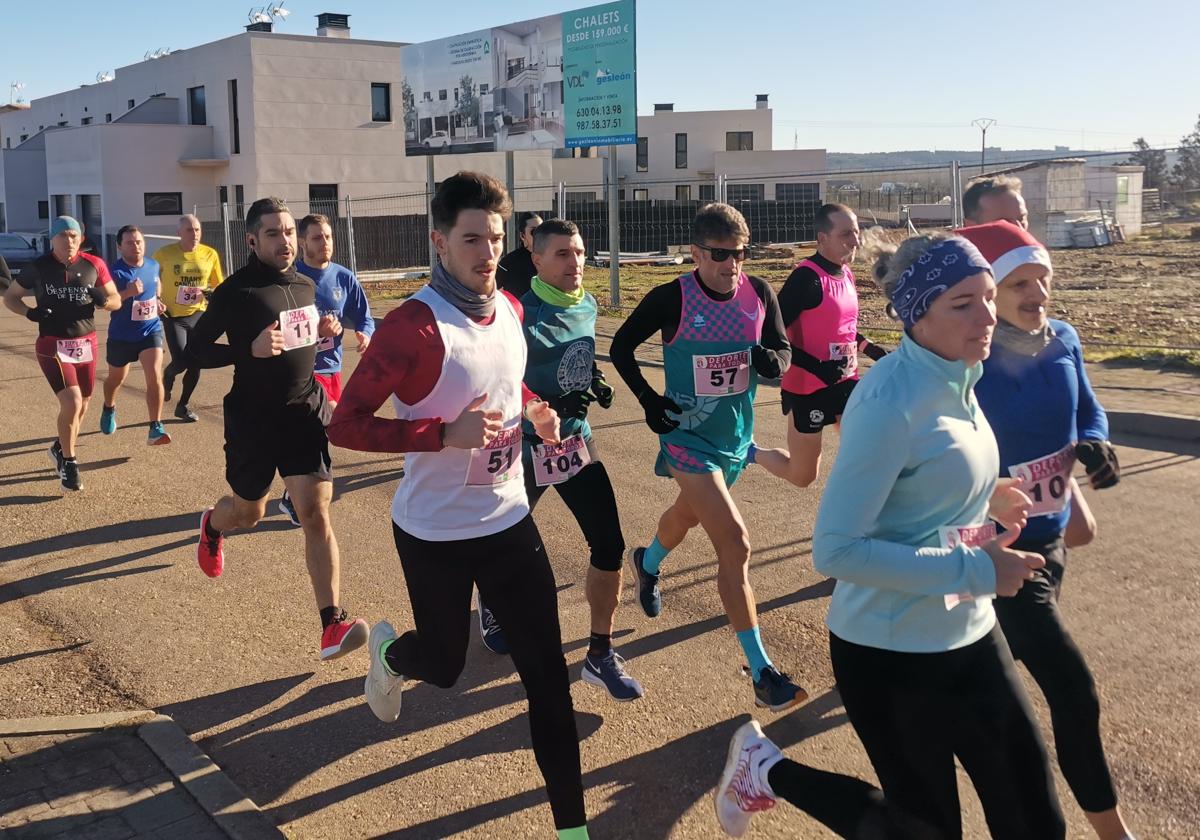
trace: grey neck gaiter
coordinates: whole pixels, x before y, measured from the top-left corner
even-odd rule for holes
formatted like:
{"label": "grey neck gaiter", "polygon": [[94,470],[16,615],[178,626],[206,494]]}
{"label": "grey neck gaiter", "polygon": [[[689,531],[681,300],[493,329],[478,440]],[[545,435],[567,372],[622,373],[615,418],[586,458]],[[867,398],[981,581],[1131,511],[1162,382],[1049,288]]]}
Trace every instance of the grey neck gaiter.
{"label": "grey neck gaiter", "polygon": [[481,295],[468,288],[451,275],[440,262],[434,267],[429,284],[431,288],[464,314],[473,319],[486,319],[494,314],[496,302],[495,288],[490,295]]}
{"label": "grey neck gaiter", "polygon": [[994,342],[1008,350],[1029,357],[1035,357],[1048,345],[1055,335],[1048,322],[1043,328],[1030,332],[1021,329],[1003,320],[998,320],[993,337]]}

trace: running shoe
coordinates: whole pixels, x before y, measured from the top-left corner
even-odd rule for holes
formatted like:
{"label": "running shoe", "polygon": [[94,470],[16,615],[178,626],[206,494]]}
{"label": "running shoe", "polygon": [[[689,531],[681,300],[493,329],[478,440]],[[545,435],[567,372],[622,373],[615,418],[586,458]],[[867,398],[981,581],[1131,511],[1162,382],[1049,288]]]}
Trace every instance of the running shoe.
{"label": "running shoe", "polygon": [[807,692],[791,681],[788,675],[780,673],[773,665],[762,670],[759,679],[753,682],[757,707],[768,709],[773,712],[782,712],[808,700]]}
{"label": "running shoe", "polygon": [[197,560],[202,571],[208,576],[213,578],[221,576],[223,570],[223,535],[219,535],[214,539],[209,535],[207,526],[214,508],[210,507],[202,513],[201,519],[199,540],[197,546]]}
{"label": "running shoe", "polygon": [[291,523],[295,526],[301,526],[300,520],[293,504],[287,491],[285,490],[278,504],[278,508],[280,512],[287,516]]}
{"label": "running shoe", "polygon": [[756,461],[758,450],[756,443],[752,440],[749,445],[747,451],[744,461],[745,465],[747,466],[756,464]]}
{"label": "running shoe", "polygon": [[367,622],[360,618],[351,618],[341,609],[336,620],[322,630],[320,660],[329,660],[338,658],[364,645],[367,641],[369,628]]}
{"label": "running shoe", "polygon": [[404,676],[394,676],[388,670],[383,660],[383,646],[396,639],[396,633],[392,625],[386,621],[379,621],[371,629],[368,643],[370,658],[370,666],[364,685],[364,692],[368,705],[377,718],[388,723],[396,721],[400,714]]}
{"label": "running shoe", "polygon": [[115,406],[103,406],[100,417],[100,430],[105,435],[111,435],[116,431],[117,427],[115,410]]}
{"label": "running shoe", "polygon": [[611,649],[604,657],[586,656],[582,667],[581,678],[585,682],[605,689],[613,700],[624,702],[636,700],[645,694],[639,682],[627,673],[625,666],[625,659]]}
{"label": "running shoe", "polygon": [[63,458],[60,471],[61,485],[67,490],[77,491],[82,489],[82,484],[78,464],[75,459],[69,459]]}
{"label": "running shoe", "polygon": [[486,648],[491,652],[498,655],[506,655],[510,652],[502,627],[499,624],[491,610],[484,605],[481,595],[477,594],[477,610],[481,640]]}
{"label": "running shoe", "polygon": [[174,376],[168,376],[164,374],[163,380],[164,396],[164,403],[171,401],[174,381]]}
{"label": "running shoe", "polygon": [[726,764],[714,796],[714,803],[718,822],[727,834],[734,837],[743,837],[754,813],[772,808],[777,803],[765,780],[766,772],[783,757],[779,748],[766,737],[758,723],[751,720],[736,731],[729,747]]}
{"label": "running shoe", "polygon": [[63,458],[60,440],[55,440],[51,447],[49,448],[48,453],[55,465],[55,470],[60,480],[63,476]]}
{"label": "running shoe", "polygon": [[172,440],[170,435],[166,430],[161,420],[150,422],[147,440],[147,444],[153,446],[170,444]]}
{"label": "running shoe", "polygon": [[187,422],[196,422],[200,419],[197,414],[190,410],[188,406],[184,404],[179,404],[174,411],[174,416]]}
{"label": "running shoe", "polygon": [[640,605],[648,617],[656,617],[661,613],[662,605],[661,593],[659,587],[659,576],[646,572],[642,563],[643,556],[645,551],[645,547],[635,547],[626,552],[634,571]]}

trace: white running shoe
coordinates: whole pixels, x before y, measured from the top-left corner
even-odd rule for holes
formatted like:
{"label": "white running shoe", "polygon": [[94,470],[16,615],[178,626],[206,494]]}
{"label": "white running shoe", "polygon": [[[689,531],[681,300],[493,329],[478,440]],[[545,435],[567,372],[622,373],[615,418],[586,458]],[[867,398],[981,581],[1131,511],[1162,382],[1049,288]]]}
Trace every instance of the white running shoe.
{"label": "white running shoe", "polygon": [[386,643],[398,637],[392,625],[386,621],[379,621],[371,629],[368,641],[370,660],[369,672],[365,680],[364,691],[367,702],[373,713],[382,721],[390,723],[398,719],[401,707],[403,676],[394,676],[387,670],[381,655],[381,647]]}
{"label": "white running shoe", "polygon": [[757,721],[751,720],[736,731],[730,745],[725,767],[714,797],[717,820],[727,834],[734,837],[743,837],[754,813],[772,808],[777,803],[765,780],[766,770],[784,756],[778,747],[766,737]]}

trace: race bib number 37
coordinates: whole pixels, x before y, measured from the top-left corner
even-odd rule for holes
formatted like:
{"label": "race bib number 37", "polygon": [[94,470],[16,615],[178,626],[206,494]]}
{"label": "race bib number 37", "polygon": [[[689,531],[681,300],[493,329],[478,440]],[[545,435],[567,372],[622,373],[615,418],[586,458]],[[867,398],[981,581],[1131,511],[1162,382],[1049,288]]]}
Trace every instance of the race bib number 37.
{"label": "race bib number 37", "polygon": [[533,452],[533,463],[536,486],[546,486],[565,482],[578,473],[591,462],[590,454],[582,435],[576,434],[557,444],[535,445]]}
{"label": "race bib number 37", "polygon": [[521,441],[521,431],[518,425],[503,430],[484,448],[471,450],[466,479],[466,486],[495,486],[522,476]]}
{"label": "race bib number 37", "polygon": [[745,350],[721,355],[693,355],[694,380],[695,392],[697,396],[724,396],[744,393],[749,387],[749,351]]}
{"label": "race bib number 37", "polygon": [[[997,533],[995,523],[988,522],[981,525],[962,527],[944,527],[938,529],[940,543],[943,548],[954,549],[961,545],[972,547],[979,547],[992,540],[996,537]],[[974,596],[968,593],[944,595],[944,602],[947,610],[951,610],[958,604],[974,600]]]}
{"label": "race bib number 37", "polygon": [[1039,516],[1062,512],[1070,502],[1070,477],[1075,462],[1074,445],[1070,444],[1058,452],[1020,464],[1009,466],[1010,475],[1019,481],[1019,489],[1033,501],[1028,516]]}
{"label": "race bib number 37", "polygon": [[283,332],[285,352],[316,344],[318,339],[318,326],[319,316],[315,305],[311,305],[283,311],[279,315],[279,329]]}
{"label": "race bib number 37", "polygon": [[94,360],[92,345],[88,339],[82,338],[78,339],[57,339],[56,354],[59,361],[68,364],[87,364]]}

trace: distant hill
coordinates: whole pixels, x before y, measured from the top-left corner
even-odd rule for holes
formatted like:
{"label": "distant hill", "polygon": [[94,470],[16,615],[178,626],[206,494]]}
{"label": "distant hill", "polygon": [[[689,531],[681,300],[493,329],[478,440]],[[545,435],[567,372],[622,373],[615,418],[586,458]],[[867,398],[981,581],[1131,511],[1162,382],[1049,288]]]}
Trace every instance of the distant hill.
{"label": "distant hill", "polygon": [[[957,160],[965,166],[977,166],[980,158],[980,149],[968,150],[922,150],[864,153],[827,152],[827,167],[830,172],[945,165]],[[1011,162],[1050,158],[1058,158],[1098,154],[1094,152],[1075,150],[1068,147],[1057,147],[1053,149],[1033,149],[1007,150],[996,148],[987,148],[986,163],[989,169]],[[1111,154],[1111,163],[1121,162],[1129,156],[1124,153]]]}

